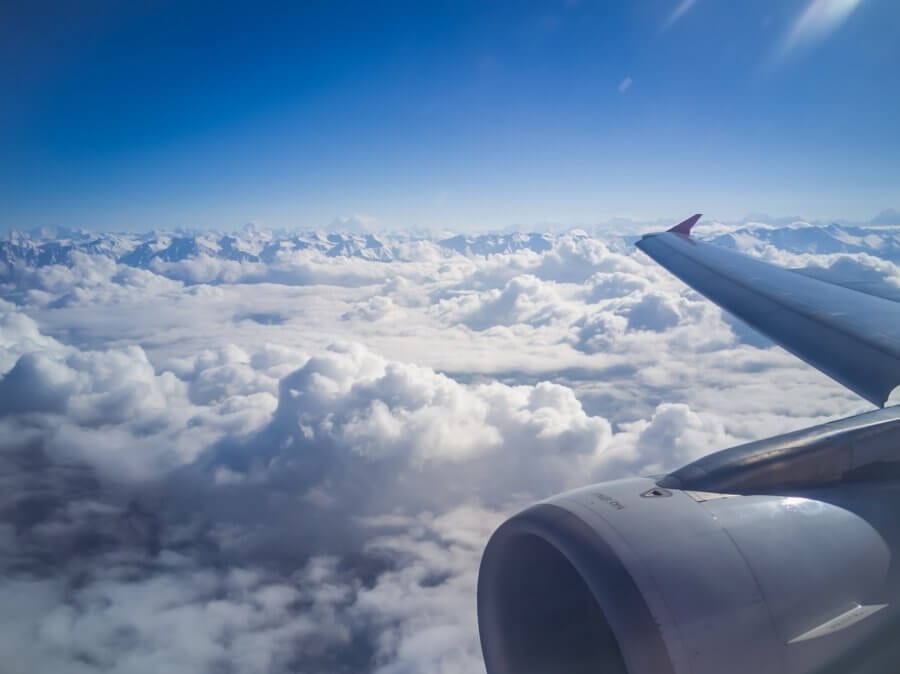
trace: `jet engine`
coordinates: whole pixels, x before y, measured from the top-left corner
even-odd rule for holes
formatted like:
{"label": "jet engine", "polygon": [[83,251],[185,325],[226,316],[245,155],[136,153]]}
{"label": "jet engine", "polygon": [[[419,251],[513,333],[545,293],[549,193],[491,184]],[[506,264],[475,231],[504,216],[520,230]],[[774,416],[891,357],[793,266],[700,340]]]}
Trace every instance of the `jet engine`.
{"label": "jet engine", "polygon": [[483,652],[488,674],[788,674],[898,671],[898,566],[894,559],[900,551],[900,487],[897,442],[900,413],[891,408],[716,453],[659,479],[637,478],[586,487],[554,497],[513,516],[494,533],[484,553],[478,579],[478,619]]}

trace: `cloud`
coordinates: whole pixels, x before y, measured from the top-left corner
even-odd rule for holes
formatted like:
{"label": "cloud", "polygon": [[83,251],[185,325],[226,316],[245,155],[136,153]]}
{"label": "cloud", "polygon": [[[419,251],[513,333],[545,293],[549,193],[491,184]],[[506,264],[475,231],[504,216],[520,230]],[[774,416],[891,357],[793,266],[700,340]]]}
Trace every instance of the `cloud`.
{"label": "cloud", "polygon": [[[617,236],[601,240],[581,230],[554,235],[509,234],[429,239],[261,233],[254,229],[228,242],[210,235],[177,244],[187,256],[121,261],[140,246],[171,253],[173,236],[104,244],[58,256],[16,257],[0,276],[0,554],[0,657],[18,671],[127,672],[353,672],[482,671],[474,607],[478,562],[488,535],[510,512],[558,491],[596,481],[664,471],[721,447],[862,410],[866,405],[803,364],[744,331]],[[719,241],[781,263],[899,287],[900,245],[889,230],[718,226]]]}
{"label": "cloud", "polygon": [[662,26],[662,30],[665,31],[669,29],[695,6],[697,0],[681,0],[668,16]]}
{"label": "cloud", "polygon": [[[226,442],[196,435],[189,445],[207,449],[207,458],[171,454],[179,433],[222,424],[212,417],[229,414],[221,400],[250,399],[266,384],[233,374],[270,365],[269,354],[259,358],[230,347],[177,366],[183,380],[171,372],[156,374],[139,349],[100,353],[65,350],[67,358],[25,354],[0,383],[24,391],[23,374],[31,392],[3,415],[43,415],[36,439],[50,458],[78,459],[103,482],[145,499],[163,487],[168,505],[134,519],[126,506],[94,487],[80,490],[97,512],[92,522],[72,511],[73,494],[25,526],[25,538],[61,551],[60,538],[82,537],[84,523],[108,537],[90,556],[58,557],[49,579],[31,578],[0,585],[0,595],[13,602],[26,591],[55,598],[28,617],[39,639],[23,657],[27,669],[61,666],[71,660],[84,670],[152,671],[166,662],[177,671],[287,671],[296,663],[349,663],[356,657],[391,659],[380,671],[397,671],[412,664],[478,665],[477,640],[463,598],[472,594],[480,548],[516,488],[536,495],[543,486],[568,487],[597,464],[612,434],[606,419],[588,416],[570,389],[548,383],[515,387],[498,384],[462,385],[427,368],[387,361],[359,346],[346,343],[310,359],[280,382],[278,405],[266,425],[245,439],[246,424],[231,429]],[[195,465],[183,479],[141,488],[150,477],[165,478],[166,465],[133,471],[131,461],[143,468],[152,446],[171,467]],[[355,565],[385,565],[367,586]],[[351,568],[328,552],[348,553],[348,544],[358,557]],[[265,568],[279,562],[299,570],[286,577]],[[361,655],[344,652],[361,637],[368,644]],[[79,585],[58,596],[80,572]],[[252,511],[234,511],[235,504],[254,504]],[[205,376],[212,373],[214,385],[210,395]],[[490,502],[492,510],[483,512],[477,502]],[[134,385],[146,395],[131,397]],[[223,470],[234,479],[219,480]],[[147,431],[153,443],[140,441]]]}
{"label": "cloud", "polygon": [[544,281],[533,275],[520,275],[511,279],[500,289],[493,289],[481,292],[471,292],[459,294],[447,299],[440,300],[435,307],[435,311],[452,324],[462,323],[477,330],[486,329],[493,326],[521,324],[525,323],[535,326],[545,325],[553,321],[563,319],[572,313],[566,298],[567,292],[554,282]]}
{"label": "cloud", "polygon": [[624,94],[632,87],[633,81],[630,76],[626,76],[618,85],[617,89],[620,94]]}
{"label": "cloud", "polygon": [[788,57],[796,50],[813,45],[824,40],[842,25],[859,5],[861,0],[810,0],[805,9],[792,24],[779,46],[776,55],[776,60],[782,60]]}
{"label": "cloud", "polygon": [[900,210],[889,208],[882,211],[870,220],[869,223],[874,226],[896,226],[900,225]]}
{"label": "cloud", "polygon": [[375,217],[363,214],[355,214],[351,216],[336,217],[329,226],[329,230],[335,232],[364,233],[369,233],[376,230],[378,221]]}

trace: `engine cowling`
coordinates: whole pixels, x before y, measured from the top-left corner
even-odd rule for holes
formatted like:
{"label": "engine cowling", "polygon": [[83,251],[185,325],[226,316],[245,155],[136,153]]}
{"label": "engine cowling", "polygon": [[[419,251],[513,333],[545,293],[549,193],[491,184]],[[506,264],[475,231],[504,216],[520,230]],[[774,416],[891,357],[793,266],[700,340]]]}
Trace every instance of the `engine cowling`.
{"label": "engine cowling", "polygon": [[[478,582],[478,619],[483,652],[488,674],[803,674],[822,671],[882,671],[896,625],[897,570],[892,558],[900,548],[900,489],[897,482],[813,488],[784,495],[778,493],[738,495],[664,488],[652,479],[637,478],[587,487],[551,498],[512,517],[495,532],[484,552]],[[881,665],[875,664],[875,652],[881,653]]]}

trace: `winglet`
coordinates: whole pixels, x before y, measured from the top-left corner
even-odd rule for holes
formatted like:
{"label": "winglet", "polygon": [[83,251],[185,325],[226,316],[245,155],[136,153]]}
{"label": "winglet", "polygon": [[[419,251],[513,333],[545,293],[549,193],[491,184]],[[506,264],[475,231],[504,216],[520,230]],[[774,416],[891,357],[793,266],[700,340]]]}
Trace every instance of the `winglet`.
{"label": "winglet", "polygon": [[682,222],[672,227],[667,231],[689,236],[692,228],[702,216],[702,214],[695,214]]}

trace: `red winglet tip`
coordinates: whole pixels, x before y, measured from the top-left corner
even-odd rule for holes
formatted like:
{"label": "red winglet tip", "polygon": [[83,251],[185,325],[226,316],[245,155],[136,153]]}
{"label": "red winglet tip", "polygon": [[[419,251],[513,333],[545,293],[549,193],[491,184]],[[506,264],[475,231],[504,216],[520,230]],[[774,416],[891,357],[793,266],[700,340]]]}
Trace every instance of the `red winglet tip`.
{"label": "red winglet tip", "polygon": [[693,227],[702,216],[702,214],[695,214],[682,222],[674,226],[667,231],[685,235],[689,235]]}

